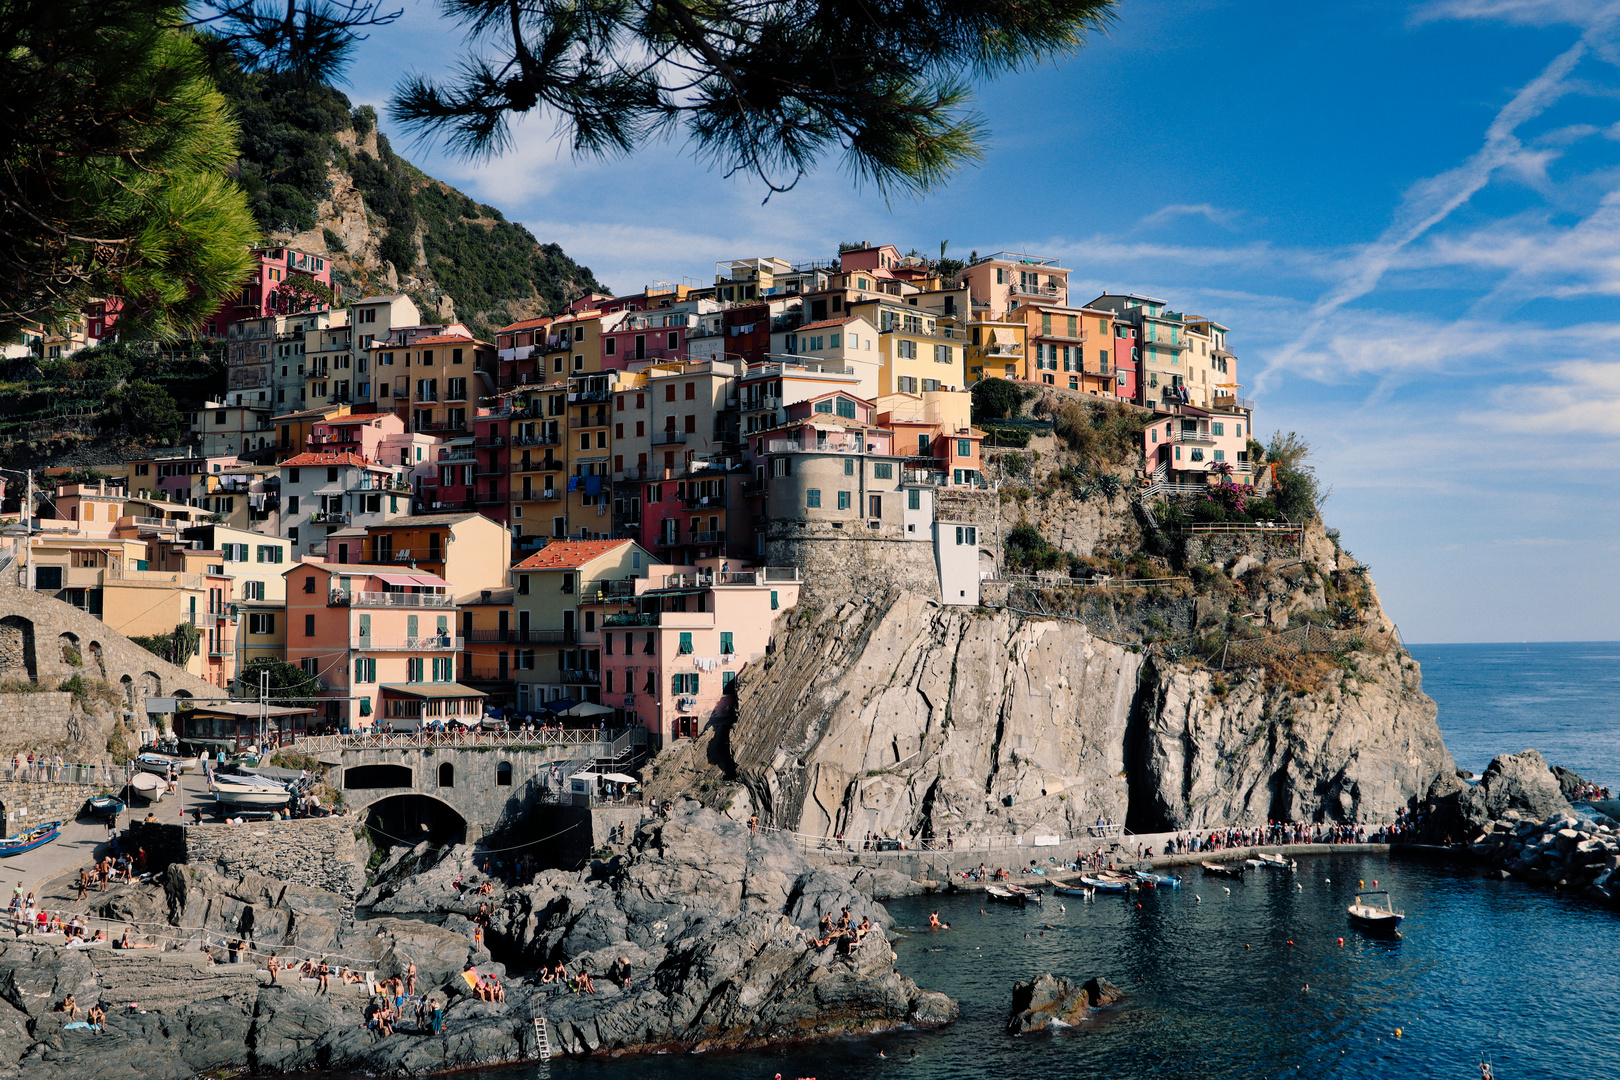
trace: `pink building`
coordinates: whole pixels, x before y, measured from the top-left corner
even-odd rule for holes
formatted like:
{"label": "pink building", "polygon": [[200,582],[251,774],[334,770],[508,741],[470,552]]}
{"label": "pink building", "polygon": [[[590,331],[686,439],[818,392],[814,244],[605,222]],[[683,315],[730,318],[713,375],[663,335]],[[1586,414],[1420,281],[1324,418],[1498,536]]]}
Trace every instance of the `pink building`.
{"label": "pink building", "polygon": [[729,715],[735,706],[733,683],[745,665],[763,658],[771,647],[773,619],[798,600],[799,584],[796,568],[751,568],[709,559],[693,567],[651,567],[651,576],[635,581],[634,611],[605,616],[601,633],[602,701],[631,714],[665,745],[674,739],[692,737],[716,719]]}
{"label": "pink building", "polygon": [[304,288],[311,283],[317,283],[323,290],[330,291],[332,286],[332,266],[325,257],[281,247],[254,249],[252,271],[241,292],[226,302],[220,311],[206,321],[202,333],[212,337],[224,337],[229,326],[237,321],[271,316],[330,310],[331,305],[313,298]]}
{"label": "pink building", "polygon": [[1142,438],[1147,474],[1154,477],[1163,468],[1165,481],[1171,483],[1198,484],[1219,481],[1225,466],[1231,466],[1231,481],[1240,485],[1253,483],[1253,466],[1248,457],[1247,442],[1251,434],[1246,413],[1211,412],[1184,404],[1177,416],[1158,418],[1144,430]]}
{"label": "pink building", "polygon": [[352,730],[389,727],[414,731],[422,722],[467,720],[474,723],[481,716],[484,693],[456,682],[457,658],[465,644],[456,633],[456,606],[447,581],[434,575],[393,566],[301,562],[285,571],[287,606],[286,660],[319,678],[321,697],[330,699],[316,717]]}

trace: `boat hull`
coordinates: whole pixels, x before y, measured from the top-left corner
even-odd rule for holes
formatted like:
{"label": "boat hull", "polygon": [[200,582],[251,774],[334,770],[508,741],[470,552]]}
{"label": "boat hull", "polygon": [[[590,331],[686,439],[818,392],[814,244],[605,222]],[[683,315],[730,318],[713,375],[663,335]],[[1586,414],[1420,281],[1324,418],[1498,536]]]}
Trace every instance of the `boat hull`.
{"label": "boat hull", "polygon": [[1068,885],[1054,884],[1053,889],[1056,894],[1072,896],[1086,896],[1088,891],[1085,887],[1079,887]]}
{"label": "boat hull", "polygon": [[124,801],[110,796],[91,799],[88,804],[91,811],[97,815],[113,817],[123,812],[127,807]]}
{"label": "boat hull", "polygon": [[1025,898],[1022,894],[1013,893],[998,887],[991,886],[986,889],[987,896],[994,902],[1003,903],[1021,907],[1025,906]]}
{"label": "boat hull", "polygon": [[223,804],[232,806],[258,808],[275,808],[285,805],[291,797],[290,793],[284,790],[276,791],[268,789],[227,784],[215,786],[213,790],[217,800]]}
{"label": "boat hull", "polygon": [[1137,879],[1148,886],[1179,889],[1181,882],[1180,878],[1168,875],[1160,875],[1138,870],[1136,874]]}
{"label": "boat hull", "polygon": [[1090,887],[1099,891],[1119,892],[1126,891],[1126,884],[1087,877],[1080,879]]}
{"label": "boat hull", "polygon": [[36,849],[57,839],[60,833],[61,822],[51,822],[0,841],[0,858],[13,856]]}
{"label": "boat hull", "polygon": [[1242,880],[1246,868],[1242,863],[1228,864],[1202,863],[1202,869],[1205,875]]}
{"label": "boat hull", "polygon": [[131,787],[150,802],[158,802],[169,789],[168,782],[154,773],[142,772],[137,772],[130,780]]}

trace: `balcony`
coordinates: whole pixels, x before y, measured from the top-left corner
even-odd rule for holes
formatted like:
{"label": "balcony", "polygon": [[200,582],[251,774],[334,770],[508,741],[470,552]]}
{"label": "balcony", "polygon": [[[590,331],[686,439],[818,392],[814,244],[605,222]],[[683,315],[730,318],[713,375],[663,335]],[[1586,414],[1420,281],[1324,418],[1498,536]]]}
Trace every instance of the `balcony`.
{"label": "balcony", "polygon": [[313,524],[348,524],[351,520],[351,514],[347,512],[318,510],[311,513],[309,520]]}
{"label": "balcony", "polygon": [[1205,445],[1214,445],[1215,439],[1208,432],[1180,430],[1172,432],[1172,441],[1180,443],[1193,443]]}
{"label": "balcony", "polygon": [[334,589],[329,595],[328,606],[383,608],[418,608],[441,609],[454,607],[454,597],[442,594],[417,594],[377,591],[347,592]]}
{"label": "balcony", "polygon": [[570,428],[592,428],[609,426],[609,415],[604,409],[596,413],[594,418],[570,413],[568,423]]}
{"label": "balcony", "polygon": [[769,482],[765,479],[754,479],[743,482],[741,486],[741,494],[745,497],[763,495],[768,492]]}
{"label": "balcony", "polygon": [[508,499],[507,495],[503,493],[491,493],[486,492],[478,493],[471,501],[477,505],[498,505],[506,503]]}
{"label": "balcony", "polygon": [[554,458],[548,458],[538,462],[526,460],[513,466],[512,471],[518,473],[554,472],[561,472],[565,467],[565,463]]}
{"label": "balcony", "polygon": [[1179,342],[1160,340],[1140,340],[1139,345],[1144,347],[1148,346],[1175,351],[1180,351],[1188,349],[1191,344],[1183,340]]}
{"label": "balcony", "polygon": [[524,502],[548,502],[560,499],[563,493],[562,489],[549,488],[541,490],[537,490],[530,488],[522,488],[517,501]]}
{"label": "balcony", "polygon": [[498,448],[506,445],[506,436],[497,434],[485,436],[476,440],[476,446],[483,448]]}
{"label": "balcony", "polygon": [[474,630],[466,640],[472,643],[559,645],[576,644],[577,635],[573,630],[565,629],[560,630],[510,629],[504,631],[498,630]]}
{"label": "balcony", "polygon": [[447,463],[451,462],[470,461],[476,460],[476,453],[472,448],[466,447],[455,447],[457,448],[440,449],[438,455],[438,461]]}
{"label": "balcony", "polygon": [[716,544],[725,542],[725,531],[704,530],[691,532],[689,543],[694,544]]}
{"label": "balcony", "polygon": [[606,616],[601,624],[605,627],[647,627],[659,625],[659,613],[620,613]]}
{"label": "balcony", "polygon": [[584,391],[570,392],[568,398],[569,404],[576,404],[606,402],[610,400],[613,392],[606,390],[586,390]]}
{"label": "balcony", "polygon": [[559,681],[566,685],[598,685],[600,681],[600,672],[589,669],[575,669],[565,668],[560,671]]}
{"label": "balcony", "polygon": [[462,651],[466,643],[462,637],[445,635],[411,636],[385,638],[365,636],[356,636],[354,648],[361,651],[398,651],[423,652]]}
{"label": "balcony", "polygon": [[1008,293],[1013,296],[1026,297],[1048,302],[1059,303],[1066,297],[1066,287],[1034,284],[1026,285],[1019,283],[1008,283]]}
{"label": "balcony", "polygon": [[686,444],[687,439],[686,433],[666,430],[654,434],[652,441],[653,446],[676,445]]}
{"label": "balcony", "polygon": [[581,597],[590,596],[594,594],[604,597],[630,597],[636,595],[637,581],[642,580],[638,578],[601,579],[587,583],[585,587],[581,592]]}
{"label": "balcony", "polygon": [[557,446],[561,445],[560,435],[554,432],[542,432],[537,434],[512,436],[512,446]]}
{"label": "balcony", "polygon": [[1254,403],[1252,399],[1245,398],[1228,395],[1216,395],[1212,400],[1213,407],[1217,409],[1239,411],[1253,411]]}
{"label": "balcony", "polygon": [[420,549],[404,548],[394,550],[382,549],[376,550],[374,561],[378,563],[391,563],[401,564],[417,562],[443,562],[442,548],[432,548]]}

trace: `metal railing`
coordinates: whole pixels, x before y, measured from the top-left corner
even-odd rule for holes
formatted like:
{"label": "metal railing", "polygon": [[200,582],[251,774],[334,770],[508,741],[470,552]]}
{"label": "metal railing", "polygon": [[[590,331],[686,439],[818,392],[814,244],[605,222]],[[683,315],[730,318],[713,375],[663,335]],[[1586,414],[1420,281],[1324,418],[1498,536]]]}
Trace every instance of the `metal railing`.
{"label": "metal railing", "polygon": [[340,590],[332,590],[329,595],[329,606],[371,607],[378,608],[449,608],[454,606],[454,598],[448,595],[436,594],[416,594],[379,591],[347,592]]}
{"label": "metal railing", "polygon": [[355,648],[364,651],[462,651],[466,645],[463,637],[435,634],[412,637],[408,636],[384,638],[368,636],[357,636]]}
{"label": "metal railing", "polygon": [[308,736],[297,740],[296,747],[304,751],[372,749],[377,748],[506,747],[518,749],[528,746],[593,746],[603,748],[605,752],[593,756],[613,756],[620,741],[625,740],[627,746],[634,743],[634,728],[613,737],[594,728],[554,728],[545,730],[522,731],[434,730],[403,733],[370,732],[341,735]]}
{"label": "metal railing", "polygon": [[39,758],[30,764],[24,754],[0,764],[0,771],[10,781],[46,783],[104,787],[115,791],[126,785],[136,769],[134,765],[65,763],[59,764]]}
{"label": "metal railing", "polygon": [[537,629],[479,630],[475,629],[467,640],[474,643],[496,643],[554,645],[575,643],[577,636],[574,630],[564,629]]}
{"label": "metal railing", "polygon": [[667,430],[655,433],[653,437],[653,445],[657,446],[666,445],[678,445],[687,442],[686,433]]}

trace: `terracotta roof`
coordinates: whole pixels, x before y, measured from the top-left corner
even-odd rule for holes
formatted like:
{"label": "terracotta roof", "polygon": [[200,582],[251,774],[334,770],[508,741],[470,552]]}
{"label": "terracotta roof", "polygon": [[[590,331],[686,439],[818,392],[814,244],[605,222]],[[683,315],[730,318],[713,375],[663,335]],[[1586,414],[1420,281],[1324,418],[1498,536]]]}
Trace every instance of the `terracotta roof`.
{"label": "terracotta roof", "polygon": [[393,518],[371,527],[376,528],[391,528],[429,527],[454,524],[480,517],[476,512],[417,515],[407,515]]}
{"label": "terracotta roof", "polygon": [[464,335],[449,335],[441,334],[418,338],[411,342],[408,348],[414,348],[424,345],[459,343],[477,343],[475,338]]}
{"label": "terracotta roof", "polygon": [[595,541],[554,541],[538,552],[516,565],[513,569],[578,569],[593,560],[634,542],[626,539]]}
{"label": "terracotta roof", "polygon": [[802,332],[806,330],[816,329],[828,327],[840,326],[853,321],[860,316],[851,316],[842,318],[825,320],[809,323],[799,327],[796,332]]}
{"label": "terracotta roof", "polygon": [[306,452],[280,462],[280,467],[351,465],[363,467],[377,467],[375,463],[353,453],[324,453]]}
{"label": "terracotta roof", "polygon": [[495,332],[504,333],[545,326],[554,321],[554,317],[548,316],[523,320],[501,327]]}

